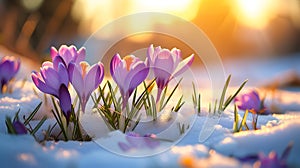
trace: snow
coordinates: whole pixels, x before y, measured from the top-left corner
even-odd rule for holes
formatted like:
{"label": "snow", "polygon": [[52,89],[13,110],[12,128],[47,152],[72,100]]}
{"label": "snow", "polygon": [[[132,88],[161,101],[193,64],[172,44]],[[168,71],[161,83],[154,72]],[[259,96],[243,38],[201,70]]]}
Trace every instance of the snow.
{"label": "snow", "polygon": [[[81,121],[84,128],[95,140],[89,142],[67,141],[69,142],[60,141],[56,142],[48,141],[43,145],[38,143],[29,135],[9,135],[6,133],[5,120],[5,116],[13,116],[20,108],[20,116],[29,114],[43,98],[43,94],[35,95],[33,91],[33,84],[28,79],[24,86],[19,76],[14,88],[13,94],[6,94],[0,95],[0,157],[1,167],[99,167],[101,166],[118,167],[126,165],[126,167],[180,167],[187,163],[192,162],[194,166],[213,167],[251,167],[252,163],[241,162],[238,158],[260,153],[267,154],[273,150],[280,156],[289,143],[293,141],[294,145],[288,158],[288,164],[291,166],[300,166],[300,136],[299,132],[300,128],[300,110],[299,91],[279,90],[272,97],[272,91],[265,89],[259,89],[259,91],[267,93],[266,101],[267,107],[276,106],[282,114],[264,115],[258,117],[258,126],[261,130],[251,131],[245,131],[238,133],[232,133],[233,121],[234,115],[231,106],[221,114],[220,118],[208,115],[206,111],[210,98],[203,98],[203,109],[199,116],[192,113],[194,111],[191,102],[187,102],[178,114],[172,114],[172,120],[167,124],[159,121],[160,126],[165,127],[161,130],[156,130],[157,137],[162,140],[159,147],[154,149],[145,148],[127,153],[121,150],[117,144],[121,142],[127,143],[126,138],[123,134],[118,131],[109,132],[105,127],[104,123],[90,111],[83,115]],[[253,72],[259,76],[255,78],[261,80],[263,75],[269,74],[272,78],[281,72],[289,69],[289,61],[275,60],[275,62],[262,63],[256,64],[258,69],[264,69],[265,65],[269,67],[273,66],[275,68],[262,73],[257,70]],[[155,127],[145,120],[136,130],[141,133],[147,133],[155,131]],[[256,68],[245,66],[246,71],[237,75],[233,73],[233,77],[239,78],[232,82],[240,83],[249,71]],[[49,104],[43,106],[34,122],[38,122],[39,117],[49,113]],[[190,126],[183,135],[180,135],[178,129],[178,123],[186,123]],[[186,100],[190,98],[192,90],[190,86],[183,88]],[[45,123],[41,129],[45,129],[54,122],[54,118],[49,118]],[[210,92],[209,87],[201,88],[202,97]],[[247,124],[251,126],[252,117],[249,113],[247,120]],[[252,89],[252,86],[259,87],[252,82],[244,91]],[[229,66],[228,71],[237,73],[236,69]],[[237,85],[234,83],[234,87],[230,87],[229,92],[235,90]],[[239,111],[240,119],[243,115],[243,111]],[[164,139],[175,140],[174,142],[164,141]],[[255,80],[253,73],[249,80]],[[295,60],[292,60],[291,67],[295,65]],[[277,66],[280,62],[284,62],[284,65]]]}

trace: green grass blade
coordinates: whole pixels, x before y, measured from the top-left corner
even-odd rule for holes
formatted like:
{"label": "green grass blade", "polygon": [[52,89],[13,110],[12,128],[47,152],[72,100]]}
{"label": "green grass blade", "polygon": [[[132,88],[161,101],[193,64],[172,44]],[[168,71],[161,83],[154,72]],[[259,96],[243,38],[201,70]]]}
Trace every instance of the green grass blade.
{"label": "green grass blade", "polygon": [[35,135],[36,131],[37,132],[47,119],[47,116],[44,116],[39,122],[33,130],[32,129],[31,135]]}
{"label": "green grass blade", "polygon": [[178,112],[185,102],[182,102],[183,96],[184,95],[182,95],[177,103],[175,107],[174,112]]}
{"label": "green grass blade", "polygon": [[153,79],[147,87],[142,93],[139,97],[135,104],[134,105],[134,106],[138,106],[136,105],[141,103],[139,102],[144,100],[141,100],[145,98],[144,97],[149,88],[151,87],[154,82],[155,82],[156,79],[157,78]]}
{"label": "green grass blade", "polygon": [[163,105],[160,110],[162,110],[168,103],[172,96],[175,92],[183,78],[181,78],[174,88],[171,93],[168,97],[166,101]]}
{"label": "green grass blade", "polygon": [[226,92],[229,85],[229,83],[231,79],[231,75],[229,75],[224,86],[221,96],[219,103],[219,108],[218,108],[220,111],[223,110],[223,105]]}
{"label": "green grass blade", "polygon": [[224,103],[223,109],[224,111],[231,102],[238,94],[242,89],[248,81],[249,80],[245,80],[238,89],[233,95],[234,96],[229,97],[231,98],[227,100],[226,103],[225,105]]}
{"label": "green grass blade", "polygon": [[152,116],[155,121],[157,118],[157,114],[156,103],[155,98],[151,95],[152,109]]}
{"label": "green grass blade", "polygon": [[[136,100],[137,90],[137,87],[134,91],[132,103],[132,105],[133,107]],[[145,86],[145,88],[146,88],[146,87]]]}
{"label": "green grass blade", "polygon": [[[146,91],[146,101],[144,101],[144,103],[145,105],[150,107],[151,106],[151,102],[148,90],[147,89],[146,83],[144,81],[143,83],[144,87]],[[148,103],[148,104],[147,105],[147,103]],[[150,110],[150,112],[151,112],[151,111]],[[150,114],[151,116],[151,113]],[[148,115],[148,114],[147,113],[147,115]]]}
{"label": "green grass blade", "polygon": [[193,93],[192,97],[193,101],[194,107],[195,109],[197,106],[197,97],[195,85],[192,81]]}
{"label": "green grass blade", "polygon": [[16,134],[16,132],[11,121],[11,118],[7,116],[6,115],[6,120],[5,121],[7,129],[7,132],[10,134]]}
{"label": "green grass blade", "polygon": [[239,130],[238,129],[239,119],[237,107],[235,104],[234,109],[234,121],[233,128],[233,132],[238,132]]}
{"label": "green grass blade", "polygon": [[30,114],[28,117],[27,119],[26,117],[26,121],[25,119],[24,124],[25,126],[29,124],[29,123],[33,118],[36,114],[40,108],[42,104],[42,102],[40,102],[36,107]]}
{"label": "green grass blade", "polygon": [[201,112],[201,96],[199,92],[198,99],[198,104],[197,105],[198,109],[197,110],[199,115]]}
{"label": "green grass blade", "polygon": [[214,114],[216,114],[217,106],[217,98],[214,103]]}
{"label": "green grass blade", "polygon": [[116,110],[119,111],[121,110],[117,108],[120,106],[118,106],[114,91],[112,88],[111,84],[109,83],[111,82],[108,82],[108,86],[111,94],[111,99],[113,103]]}
{"label": "green grass blade", "polygon": [[134,131],[136,127],[139,123],[141,119],[141,115],[140,114],[134,125],[132,129],[132,131]]}
{"label": "green grass blade", "polygon": [[159,103],[159,111],[161,111],[165,98],[168,88],[168,86],[166,86],[163,91],[163,95],[162,93]]}
{"label": "green grass blade", "polygon": [[245,112],[242,120],[239,128],[239,131],[242,131],[242,127],[244,127],[245,126],[248,114],[248,110],[245,111]]}
{"label": "green grass blade", "polygon": [[60,127],[62,132],[66,142],[67,140],[68,142],[68,138],[66,133],[65,128],[63,124],[63,120],[62,122],[60,111],[59,111],[56,103],[53,96],[52,98],[51,96],[51,98],[55,111],[51,110],[53,114],[56,119],[56,120]]}

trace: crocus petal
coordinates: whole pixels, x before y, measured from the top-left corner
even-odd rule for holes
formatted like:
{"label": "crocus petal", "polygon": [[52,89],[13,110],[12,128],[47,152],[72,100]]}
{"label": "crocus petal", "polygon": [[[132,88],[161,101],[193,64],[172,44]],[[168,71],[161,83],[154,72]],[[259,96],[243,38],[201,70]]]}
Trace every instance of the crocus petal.
{"label": "crocus petal", "polygon": [[67,86],[66,86],[63,84],[62,84],[59,89],[59,101],[61,109],[62,110],[64,115],[66,118],[66,119],[68,123],[70,118],[71,112],[71,107],[72,109],[71,99]]}
{"label": "crocus petal", "polygon": [[58,51],[53,47],[51,47],[50,52],[51,58],[52,56],[52,60],[54,63],[54,59],[59,56],[61,57],[66,67],[68,67],[69,63],[71,62],[75,62],[76,65],[80,65],[78,64],[82,61],[84,61],[86,53],[85,48],[80,48],[77,52],[77,50],[76,46],[72,45],[68,47],[69,46],[63,45],[61,45]]}
{"label": "crocus petal", "polygon": [[133,90],[147,77],[149,70],[150,69],[146,68],[146,64],[133,55],[129,55],[121,59],[119,54],[115,54],[111,61],[110,65],[110,69],[112,77],[117,84],[120,90],[121,95],[123,100],[123,108],[125,108],[128,100]]}
{"label": "crocus petal", "polygon": [[40,73],[36,72],[33,72],[31,76],[34,83],[39,90],[45,93],[51,94],[52,95],[58,98],[59,96],[59,91],[60,87],[62,84],[66,86],[68,86],[69,81],[68,72],[65,65],[62,60],[61,56],[56,56],[54,59],[54,63],[48,61],[43,63],[41,68],[40,69]]}
{"label": "crocus petal", "polygon": [[194,60],[194,54],[192,54],[192,55],[185,59],[179,63],[177,68],[173,75],[172,76],[172,77],[176,77],[184,72],[190,67]]}
{"label": "crocus petal", "polygon": [[112,76],[114,80],[117,84],[122,92],[126,92],[128,89],[128,82],[126,85],[127,76],[129,72],[128,70],[127,72],[126,65],[125,61],[121,60],[119,64],[116,67],[112,75]]}
{"label": "crocus petal", "polygon": [[36,72],[32,72],[31,76],[34,83],[37,88],[41,91],[45,93],[47,93],[53,95],[58,96],[58,92],[54,89],[46,85],[44,81],[43,81],[41,76],[40,73]]}
{"label": "crocus petal", "polygon": [[15,77],[15,74],[19,71],[20,67],[20,63],[21,65],[20,60],[21,59],[17,59],[15,62],[14,66],[14,70],[13,71]]}
{"label": "crocus petal", "polygon": [[102,64],[100,63],[98,64],[96,64],[91,67],[84,80],[85,82],[85,88],[84,88],[87,93],[91,93],[93,91],[99,86],[103,79],[104,75],[103,70],[104,68]]}
{"label": "crocus petal", "polygon": [[20,59],[16,59],[15,57],[11,56],[6,56],[2,58],[1,57],[0,64],[0,75],[1,85],[5,84],[9,81],[16,75],[20,68]]}
{"label": "crocus petal", "polygon": [[58,55],[63,56],[66,51],[67,49],[68,51],[68,47],[65,45],[61,45],[58,51]]}
{"label": "crocus petal", "polygon": [[[52,65],[55,70],[58,70],[58,67],[60,63],[64,65],[66,68],[67,66],[62,57],[60,56],[56,56],[53,61],[53,63],[51,63],[52,64],[54,65]],[[43,64],[43,66],[47,66],[45,65]],[[50,65],[49,63],[49,67]]]}
{"label": "crocus petal", "polygon": [[172,57],[171,58],[170,54],[168,58],[166,55],[171,53],[167,53],[167,51],[163,52],[161,57],[157,57],[155,60],[153,70],[154,74],[157,79],[156,78],[156,83],[159,89],[162,90],[168,82],[170,77],[172,74],[174,66],[174,63]]}
{"label": "crocus petal", "polygon": [[69,77],[68,72],[64,64],[63,63],[59,63],[58,67],[57,72],[59,75],[59,83],[65,84],[67,86],[69,82]]}
{"label": "crocus petal", "polygon": [[147,54],[148,58],[148,59],[151,64],[149,65],[152,65],[154,61],[154,48],[152,43],[149,48],[148,46]]}
{"label": "crocus petal", "polygon": [[110,63],[110,72],[113,78],[114,78],[114,74],[117,66],[118,66],[121,61],[120,55],[118,53],[114,55]]}
{"label": "crocus petal", "polygon": [[49,67],[44,67],[39,71],[41,71],[41,75],[43,79],[48,86],[52,88],[56,88],[58,89],[60,85],[60,83],[58,79],[59,79],[59,74],[58,76],[57,70],[56,72],[53,68]]}
{"label": "crocus petal", "polygon": [[86,50],[83,46],[82,49],[81,47],[77,53],[78,55],[76,60],[75,61],[76,64],[79,64],[80,62],[85,60],[86,54]]}
{"label": "crocus petal", "polygon": [[77,48],[73,45],[69,46],[69,49],[68,49],[71,54],[72,57],[75,57],[75,61],[77,58]]}
{"label": "crocus petal", "polygon": [[13,66],[14,68],[13,62],[12,62],[8,60],[9,61],[5,61],[1,64],[1,68],[0,70],[2,78],[2,79],[4,82],[5,85],[9,80],[11,80],[14,74],[13,73]]}
{"label": "crocus petal", "polygon": [[78,67],[76,67],[75,63],[70,63],[68,69],[70,81],[75,89],[79,96],[81,96],[84,89],[84,84],[82,76],[79,70],[78,71]]}
{"label": "crocus petal", "polygon": [[[171,53],[166,50],[160,52],[155,60],[153,69],[156,77],[159,78],[167,78],[173,73],[174,65],[174,61],[172,57],[171,58]],[[161,74],[162,73],[164,74]]]}
{"label": "crocus petal", "polygon": [[103,69],[104,69],[103,65],[100,63],[98,64],[93,65],[87,73],[84,80],[84,94],[81,101],[82,101],[82,106],[83,112],[85,111],[85,107],[88,100],[92,92],[99,86],[103,79],[104,75]]}
{"label": "crocus petal", "polygon": [[261,109],[261,102],[258,93],[255,91],[251,91],[251,92],[244,94],[240,96],[236,97],[234,101],[236,105],[237,105],[239,109],[244,110],[251,110],[250,112],[254,110],[256,113],[260,111]]}
{"label": "crocus petal", "polygon": [[42,63],[42,67],[51,67],[52,68],[53,67],[53,63],[49,61],[46,61]]}
{"label": "crocus petal", "polygon": [[17,120],[12,123],[13,127],[15,130],[17,134],[27,134],[27,130],[24,124],[22,123],[18,120]]}
{"label": "crocus petal", "polygon": [[58,52],[55,47],[51,47],[50,50],[50,55],[52,59],[52,62],[57,55],[58,57]]}
{"label": "crocus petal", "polygon": [[146,66],[144,62],[141,61],[137,64],[136,64],[134,68],[128,73],[126,82],[129,82],[128,87],[129,96],[128,94],[129,97],[133,91],[138,85],[145,80],[148,75],[149,71],[149,67]]}
{"label": "crocus petal", "polygon": [[63,57],[63,58],[67,66],[70,62],[71,62],[73,58],[72,55],[71,51],[70,51],[67,46],[66,48],[64,47],[61,52],[61,50],[58,52],[62,53],[60,52],[64,53],[60,55]]}
{"label": "crocus petal", "polygon": [[171,51],[171,53],[175,63],[174,64],[176,68],[177,66],[181,60],[181,51],[179,49],[175,48],[174,47]]}

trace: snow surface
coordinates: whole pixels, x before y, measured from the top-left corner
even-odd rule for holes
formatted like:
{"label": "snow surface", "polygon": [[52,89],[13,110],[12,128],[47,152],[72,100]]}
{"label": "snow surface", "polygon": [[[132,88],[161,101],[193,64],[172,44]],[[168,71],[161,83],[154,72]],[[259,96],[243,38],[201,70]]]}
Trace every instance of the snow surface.
{"label": "snow surface", "polygon": [[[57,142],[49,141],[44,145],[35,142],[34,138],[28,135],[8,135],[6,132],[5,121],[5,116],[14,116],[15,112],[20,108],[20,115],[28,115],[43,98],[43,95],[35,95],[33,91],[33,86],[29,79],[22,88],[22,82],[20,76],[14,88],[13,94],[6,94],[0,95],[0,161],[3,167],[99,167],[101,166],[118,167],[126,165],[126,167],[181,167],[182,159],[188,157],[194,160],[193,165],[200,167],[251,167],[253,163],[241,162],[238,158],[260,153],[261,152],[267,154],[274,149],[280,156],[289,143],[293,142],[294,144],[288,159],[289,166],[300,166],[300,112],[300,102],[298,98],[300,92],[281,90],[277,91],[277,96],[271,97],[267,96],[266,101],[268,107],[274,106],[278,107],[283,114],[278,114],[259,116],[258,121],[258,127],[262,129],[255,131],[246,131],[233,134],[232,131],[234,117],[231,106],[223,113],[217,123],[212,126],[214,131],[205,141],[199,143],[199,137],[202,131],[206,129],[213,129],[204,124],[209,118],[206,110],[203,110],[199,116],[192,113],[194,109],[188,107],[192,107],[191,102],[187,102],[182,110],[182,113],[178,113],[167,128],[171,130],[168,134],[163,134],[163,131],[158,133],[158,138],[165,139],[175,139],[176,143],[172,143],[166,150],[158,150],[156,155],[141,157],[128,157],[136,154],[128,153],[127,157],[115,153],[125,154],[116,146],[112,153],[102,147],[103,142],[97,142],[107,136],[99,135],[94,134],[94,141],[86,142],[69,141],[67,142],[61,141]],[[255,71],[254,73],[259,75],[256,79],[260,79],[264,74],[271,74],[271,76],[275,76],[291,66],[287,65],[291,61],[287,61],[281,66],[282,60],[274,63],[268,61],[267,65],[273,65],[274,69],[265,72]],[[93,129],[94,123],[100,120],[96,118],[91,119],[90,115],[84,115],[82,122],[90,122],[91,124],[85,124],[87,132],[98,133],[96,129],[105,130],[103,125]],[[178,133],[177,122],[186,122],[191,124],[189,128],[182,137]],[[38,116],[34,122],[38,122],[39,117],[45,114],[49,114],[49,104],[41,108]],[[110,132],[108,136],[113,136],[110,134],[117,134],[119,141],[126,142],[125,136],[119,136],[119,132]],[[54,123],[54,119],[50,118],[43,126],[45,130],[49,125]],[[147,127],[141,127],[137,130],[141,132],[150,131],[149,122]],[[191,87],[182,87],[188,96],[192,93]],[[211,98],[207,98],[203,100],[203,109],[207,109],[207,105]],[[240,83],[247,74],[241,73],[239,77],[235,82]],[[201,88],[200,92],[204,95],[210,91],[206,88]],[[249,113],[246,124],[251,125],[252,116]],[[106,139],[105,143],[112,144],[117,144],[112,140]],[[261,63],[256,65],[263,70],[266,64]],[[165,141],[161,141],[160,147],[165,147]],[[141,151],[146,150],[146,155],[149,154],[149,149],[141,149]],[[246,67],[248,72],[255,67]],[[235,87],[230,87],[229,92],[237,88]],[[229,72],[238,72],[230,68],[229,68]],[[249,86],[244,90],[246,91],[253,88]],[[242,118],[243,112],[239,112],[240,118]],[[259,90],[268,93],[268,90]],[[189,100],[191,97],[184,97]],[[291,64],[294,65],[294,59]]]}

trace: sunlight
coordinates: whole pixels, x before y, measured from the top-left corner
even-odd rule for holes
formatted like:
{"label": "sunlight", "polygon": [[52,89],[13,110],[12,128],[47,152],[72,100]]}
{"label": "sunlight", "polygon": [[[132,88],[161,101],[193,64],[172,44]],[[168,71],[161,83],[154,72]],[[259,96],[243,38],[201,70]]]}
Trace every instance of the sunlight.
{"label": "sunlight", "polygon": [[134,0],[133,4],[133,8],[138,10],[145,11],[163,12],[170,13],[183,18],[187,20],[191,20],[195,18],[197,14],[198,9],[200,0],[162,0],[164,1],[158,0],[154,0],[150,1],[144,0]]}
{"label": "sunlight", "polygon": [[[155,0],[150,1],[142,0],[132,0],[120,2],[116,3],[116,1],[106,0],[99,1],[95,0],[75,0],[74,5],[72,11],[72,17],[80,23],[80,31],[84,34],[88,34],[92,33],[96,31],[103,26],[120,17],[136,13],[143,12],[157,12],[168,13],[182,18],[189,21],[193,20],[197,15],[200,3],[201,0],[163,0],[165,1]],[[137,25],[135,19],[125,27],[121,29],[124,33],[129,32],[135,30]],[[102,38],[110,37],[110,36],[115,34],[120,29],[116,28],[117,29],[111,29],[110,32],[105,33]],[[149,20],[149,30],[157,23],[157,18],[153,18],[144,18]],[[164,24],[165,23],[173,24],[173,20],[164,20]],[[133,39],[139,41],[140,37]]]}
{"label": "sunlight", "polygon": [[243,24],[250,27],[260,29],[264,28],[269,22],[272,18],[276,16],[276,7],[279,1],[275,0],[237,0],[236,3],[235,10],[238,21]]}

